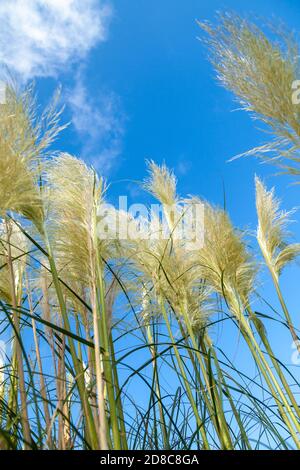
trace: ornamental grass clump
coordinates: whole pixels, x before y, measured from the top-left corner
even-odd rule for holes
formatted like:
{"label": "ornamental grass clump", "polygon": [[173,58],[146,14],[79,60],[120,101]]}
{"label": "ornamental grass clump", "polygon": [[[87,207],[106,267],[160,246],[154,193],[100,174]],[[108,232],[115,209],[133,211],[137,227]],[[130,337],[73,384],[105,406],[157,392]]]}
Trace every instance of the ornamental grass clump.
{"label": "ornamental grass clump", "polygon": [[[205,213],[205,222],[204,247],[198,251],[199,273],[206,281],[224,300],[236,320],[257,365],[267,383],[271,394],[276,401],[278,409],[293,437],[295,444],[299,449],[300,443],[298,438],[299,426],[299,420],[297,410],[292,409],[295,403],[294,395],[289,390],[288,394],[292,401],[292,405],[287,399],[276,377],[270,367],[249,325],[248,320],[245,314],[249,314],[249,319],[253,322],[260,336],[264,334],[264,328],[261,322],[256,318],[251,309],[250,298],[253,294],[256,268],[248,252],[240,234],[234,229],[228,216],[225,211],[213,208],[207,203]],[[268,351],[273,362],[274,355],[268,344]],[[280,378],[284,378],[279,370]],[[267,339],[263,338],[266,346]],[[278,373],[277,363],[275,367]],[[283,386],[287,386],[286,381]]]}
{"label": "ornamental grass clump", "polygon": [[[176,230],[181,221],[182,215],[181,205],[185,202],[180,200],[176,193],[176,179],[174,175],[165,165],[159,166],[152,162],[148,162],[148,177],[142,186],[161,203],[165,221],[161,222],[154,217],[147,226],[148,233],[136,241],[134,248],[130,253],[130,259],[134,261],[140,285],[143,289],[143,316],[148,322],[151,315],[159,313],[163,318],[170,336],[180,372],[184,378],[184,383],[201,432],[204,448],[209,448],[205,428],[199,415],[191,388],[184,369],[184,365],[172,331],[169,315],[174,316],[185,339],[187,347],[195,348],[195,356],[189,349],[189,356],[197,374],[197,379],[221,446],[227,449],[232,448],[231,438],[229,428],[225,418],[218,390],[214,386],[214,379],[200,352],[197,337],[205,336],[205,328],[212,310],[211,290],[198,277],[193,253],[188,246],[189,240],[183,237],[178,237]],[[190,337],[192,346],[187,345]],[[168,225],[165,231],[164,223]]]}
{"label": "ornamental grass clump", "polygon": [[287,231],[287,225],[291,222],[290,218],[291,212],[280,210],[280,202],[275,196],[273,187],[269,192],[257,176],[255,180],[256,186],[256,206],[258,219],[257,236],[257,240],[266,264],[271,274],[281,306],[286,319],[294,342],[300,353],[300,348],[298,343],[299,339],[297,335],[290,315],[282,294],[279,282],[279,277],[282,271],[287,265],[295,260],[300,252],[300,243],[288,243],[289,234]]}
{"label": "ornamental grass clump", "polygon": [[100,449],[108,449],[107,439],[108,429],[104,392],[106,387],[108,396],[114,448],[121,448],[120,431],[116,407],[116,400],[113,382],[113,374],[110,356],[110,334],[106,309],[103,260],[108,259],[111,254],[110,243],[98,237],[99,214],[101,206],[104,202],[104,193],[105,189],[103,181],[99,179],[94,171],[86,166],[84,162],[64,153],[52,161],[47,172],[47,177],[50,190],[51,205],[50,212],[50,230],[55,259],[60,271],[60,275],[70,287],[80,280],[82,289],[86,291],[86,298],[92,309],[95,352],[95,368],[99,416],[98,431]]}
{"label": "ornamental grass clump", "polygon": [[[281,272],[299,255],[299,243],[291,243],[287,227],[291,213],[282,210],[273,190],[268,190],[259,178],[255,179],[258,224],[255,243],[249,243],[252,232],[238,229],[232,223],[228,212],[196,196],[180,197],[175,173],[164,164],[147,161],[147,175],[141,186],[156,203],[149,213],[134,215],[108,204],[109,188],[93,168],[79,158],[53,150],[52,143],[62,128],[55,102],[40,116],[30,86],[22,92],[8,84],[4,101],[0,106],[0,449],[115,450],[140,449],[148,450],[269,449],[300,449],[300,413],[298,401],[299,386],[291,365],[273,351],[275,331],[288,328],[295,344],[299,348],[296,320],[290,313],[280,285]],[[291,83],[298,74],[298,51],[289,37],[280,44],[271,40],[254,24],[232,15],[223,15],[218,26],[204,24],[219,80],[236,95],[243,108],[269,127],[276,139],[248,153],[273,156],[290,173],[297,174],[299,142],[299,109],[291,100]],[[255,304],[261,298],[257,272],[265,268],[270,272],[283,313],[282,319],[273,318],[272,300],[265,300],[263,313],[256,311]],[[263,262],[257,263],[256,239]],[[238,345],[232,344],[233,331],[237,331]],[[241,348],[241,354],[236,354],[235,347]]]}

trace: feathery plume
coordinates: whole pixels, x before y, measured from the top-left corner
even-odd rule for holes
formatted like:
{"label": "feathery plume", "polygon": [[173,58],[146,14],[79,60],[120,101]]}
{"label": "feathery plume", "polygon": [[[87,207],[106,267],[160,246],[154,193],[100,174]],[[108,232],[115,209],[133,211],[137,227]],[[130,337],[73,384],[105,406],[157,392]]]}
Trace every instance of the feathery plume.
{"label": "feathery plume", "polygon": [[[236,15],[225,14],[220,16],[218,26],[214,27],[207,22],[199,23],[201,27],[208,35],[207,43],[211,53],[211,61],[217,73],[217,77],[223,86],[233,92],[244,110],[250,112],[255,119],[259,119],[269,126],[275,137],[274,140],[244,153],[243,155],[257,155],[267,161],[275,162],[287,172],[300,175],[298,153],[300,146],[300,108],[298,104],[293,103],[292,96],[293,91],[292,86],[297,77],[299,66],[299,52],[297,42],[291,37],[283,33],[279,34],[282,44],[269,40],[265,33],[254,24]],[[287,165],[281,160],[287,159]]]}
{"label": "feathery plume", "polygon": [[296,258],[300,252],[300,243],[289,244],[287,241],[289,234],[286,229],[287,225],[290,221],[289,217],[293,213],[280,210],[280,202],[275,196],[273,187],[269,192],[260,179],[256,176],[255,180],[256,192],[256,205],[258,218],[257,239],[265,259],[271,269],[273,269],[276,276],[278,277],[285,266]]}
{"label": "feathery plume", "polygon": [[102,202],[104,187],[101,179],[99,180],[94,171],[86,166],[84,162],[68,154],[62,154],[50,163],[47,175],[50,191],[50,207],[48,225],[50,235],[53,239],[55,252],[62,275],[76,283],[79,279],[87,287],[95,275],[94,267],[95,261],[95,243],[101,245],[101,252],[105,255],[107,244],[98,239],[97,230],[97,209]]}
{"label": "feathery plume", "polygon": [[175,257],[169,252],[163,254],[152,245],[150,253],[149,248],[145,253],[141,248],[130,255],[136,270],[136,276],[133,281],[126,285],[131,291],[136,293],[136,304],[141,307],[141,313],[144,323],[148,324],[151,318],[158,317],[161,315],[159,300],[161,298],[165,300],[171,312],[175,313],[177,317],[183,318],[183,311],[187,312],[191,324],[194,330],[199,330],[205,326],[208,318],[212,311],[212,307],[211,290],[200,281],[195,275],[190,264],[180,256]]}
{"label": "feathery plume", "polygon": [[[103,200],[104,189],[102,180],[98,178],[94,171],[86,166],[84,162],[67,154],[62,154],[51,162],[47,175],[50,188],[50,196],[52,204],[52,211],[50,220],[52,233],[54,252],[56,256],[62,279],[72,286],[80,284],[81,290],[86,289],[89,294],[92,310],[95,353],[96,374],[99,435],[99,446],[107,450],[106,417],[104,394],[105,383],[102,373],[104,368],[106,374],[110,374],[108,387],[112,386],[112,378],[110,364],[103,365],[100,345],[101,334],[105,339],[109,334],[106,321],[101,333],[99,327],[100,316],[98,310],[97,286],[99,285],[99,278],[102,274],[98,268],[102,262],[99,257],[107,257],[109,244],[106,240],[99,239],[97,227],[99,222],[98,210]],[[106,316],[106,312],[102,310],[102,323]],[[112,406],[112,396],[110,392],[110,406]],[[104,347],[104,339],[101,346]],[[108,355],[109,350],[106,345]]]}
{"label": "feathery plume", "polygon": [[54,98],[53,102],[39,119],[36,115],[36,105],[31,86],[27,88],[21,93],[11,86],[6,86],[5,102],[0,105],[0,215],[3,217],[7,211],[15,212],[25,217],[33,222],[41,233],[43,229],[43,205],[41,195],[41,179],[43,168],[43,161],[42,156],[46,156],[46,151],[61,130],[65,127],[58,124],[61,111],[56,110],[57,97]]}
{"label": "feathery plume", "polygon": [[[170,236],[166,237],[161,222],[154,217],[146,225],[128,215],[130,224],[136,224],[136,229],[130,232],[135,233],[140,233],[141,237],[136,237],[122,242],[122,250],[124,259],[129,259],[129,271],[134,267],[135,275],[132,282],[128,282],[127,286],[132,292],[136,292],[136,301],[138,305],[142,305],[142,317],[147,324],[152,316],[161,315],[158,301],[161,297],[167,302],[170,308],[177,316],[181,317],[184,309],[188,314],[192,325],[196,330],[204,326],[211,311],[210,289],[205,286],[197,275],[193,253],[186,249],[186,241],[181,239],[174,239]],[[149,231],[142,234],[138,231],[141,225]]]}
{"label": "feathery plume", "polygon": [[195,256],[197,260],[199,268],[199,276],[203,278],[211,288],[224,297],[227,302],[236,308],[247,307],[249,300],[249,296],[252,291],[256,270],[255,265],[243,242],[242,235],[235,230],[226,212],[220,209],[213,207],[207,203],[205,204],[204,235],[204,244],[203,248],[199,250]]}
{"label": "feathery plume", "polygon": [[158,200],[163,204],[170,206],[174,205],[177,201],[176,190],[176,178],[172,171],[167,168],[165,164],[160,166],[152,161],[147,162],[148,168],[148,178],[144,182],[143,187],[150,193]]}

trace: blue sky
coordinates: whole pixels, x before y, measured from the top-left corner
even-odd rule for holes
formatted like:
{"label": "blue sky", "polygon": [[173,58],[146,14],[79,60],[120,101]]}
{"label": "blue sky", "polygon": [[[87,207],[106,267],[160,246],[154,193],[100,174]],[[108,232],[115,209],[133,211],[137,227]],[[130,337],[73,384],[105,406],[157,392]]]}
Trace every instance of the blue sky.
{"label": "blue sky", "polygon": [[[110,199],[115,202],[118,194],[128,194],[133,201],[142,202],[143,197],[136,183],[145,177],[145,159],[153,159],[158,162],[164,161],[178,174],[180,195],[197,194],[217,204],[223,204],[225,189],[227,207],[234,222],[241,227],[255,229],[254,173],[263,176],[268,185],[275,185],[286,209],[299,205],[299,186],[289,186],[291,180],[286,177],[273,177],[276,170],[253,159],[241,159],[229,164],[228,159],[263,142],[264,135],[255,128],[256,124],[245,113],[237,111],[231,95],[217,84],[204,47],[197,39],[201,32],[195,20],[214,19],[217,10],[234,10],[240,14],[255,15],[266,21],[283,21],[289,29],[300,29],[300,8],[298,0],[254,0],[250,2],[210,0],[88,0],[84,2],[77,0],[2,0],[0,7],[0,20],[4,26],[0,33],[0,61],[5,64],[24,81],[35,79],[41,102],[46,102],[58,84],[62,84],[62,98],[66,105],[64,118],[72,123],[56,145],[62,150],[81,156],[106,175],[111,184]],[[299,271],[291,267],[283,277],[283,285],[296,321],[299,311],[295,289],[297,293]],[[264,292],[274,296],[267,280],[263,280]],[[296,235],[300,239],[299,223],[293,225]],[[277,347],[281,348],[281,337],[277,336]]]}
{"label": "blue sky", "polygon": [[[217,85],[204,46],[196,39],[201,33],[195,19],[213,19],[217,10],[234,10],[243,14],[256,14],[266,21],[273,17],[275,21],[284,21],[288,28],[297,28],[300,17],[300,9],[296,1],[289,0],[244,2],[228,1],[115,0],[110,3],[112,12],[105,28],[106,39],[94,45],[86,56],[71,67],[61,68],[56,80],[42,79],[38,87],[49,91],[59,79],[67,96],[84,90],[89,106],[67,106],[65,117],[76,121],[76,113],[80,114],[80,120],[92,125],[93,131],[87,132],[80,122],[72,126],[59,143],[60,147],[84,157],[107,175],[111,184],[111,194],[128,193],[137,198],[137,188],[134,182],[143,178],[145,173],[145,159],[151,158],[158,162],[165,161],[178,174],[180,194],[197,193],[217,203],[223,204],[223,184],[225,188],[227,206],[235,222],[243,226],[253,223],[255,216],[253,194],[253,177],[255,172],[266,177],[269,184],[276,184],[280,195],[285,199],[287,205],[297,205],[298,187],[287,188],[289,179],[271,178],[275,170],[252,159],[244,159],[227,164],[229,158],[262,142],[265,136],[255,128],[255,124],[245,113],[236,111],[237,105],[230,94]],[[101,128],[101,121],[109,130]]]}
{"label": "blue sky", "polygon": [[[47,101],[58,84],[62,85],[62,98],[66,105],[64,119],[72,122],[58,143],[58,147],[82,157],[96,166],[99,172],[107,175],[112,185],[110,194],[129,192],[136,197],[135,181],[143,179],[145,172],[145,159],[152,158],[158,162],[165,161],[178,174],[180,194],[197,193],[217,203],[223,203],[223,184],[225,188],[227,206],[236,222],[244,226],[252,221],[255,215],[253,200],[253,174],[267,175],[271,185],[275,181],[271,176],[274,170],[250,158],[227,163],[229,158],[262,142],[264,137],[245,113],[237,111],[231,95],[217,84],[204,47],[197,39],[201,32],[195,20],[214,19],[217,10],[233,10],[241,14],[254,14],[265,20],[283,21],[289,28],[298,28],[300,16],[300,10],[296,0],[290,0],[239,2],[235,0],[184,0],[88,0],[84,2],[77,0],[13,0],[2,0],[0,10],[0,18],[5,25],[0,34],[1,60],[26,81],[35,79],[41,102]],[[279,193],[294,205],[297,197],[298,188],[287,188],[288,180],[275,178]]]}

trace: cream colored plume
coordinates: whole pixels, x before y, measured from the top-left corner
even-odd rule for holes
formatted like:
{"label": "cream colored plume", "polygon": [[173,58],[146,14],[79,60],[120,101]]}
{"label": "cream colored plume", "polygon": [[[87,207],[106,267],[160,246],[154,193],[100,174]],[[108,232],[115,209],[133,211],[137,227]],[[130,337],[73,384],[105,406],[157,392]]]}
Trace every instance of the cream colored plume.
{"label": "cream colored plume", "polygon": [[143,317],[149,321],[150,316],[159,313],[158,299],[162,297],[179,317],[186,311],[194,328],[199,328],[204,326],[211,311],[210,289],[205,286],[197,274],[195,259],[193,253],[188,247],[188,241],[184,238],[175,236],[176,227],[182,216],[180,209],[180,201],[176,193],[176,179],[172,172],[164,165],[160,167],[153,162],[149,163],[149,176],[143,187],[158,199],[162,204],[164,215],[168,226],[166,231],[165,222],[152,214],[148,223],[142,223],[138,220],[130,219],[132,224],[144,227],[145,232],[139,238],[131,239],[123,244],[123,249],[136,268],[137,277],[134,281],[133,290],[137,288],[143,292],[142,298],[138,295],[138,300],[143,306]]}
{"label": "cream colored plume", "polygon": [[62,154],[50,163],[47,174],[50,191],[50,197],[51,205],[47,230],[49,231],[58,265],[62,278],[73,284],[81,283],[82,286],[88,287],[95,276],[96,251],[98,250],[103,257],[109,256],[110,241],[99,239],[98,234],[98,222],[99,224],[98,210],[103,201],[103,195],[104,189],[102,180],[98,178],[94,171],[81,160],[67,154]]}
{"label": "cream colored plume", "polygon": [[203,278],[211,288],[224,297],[227,302],[236,310],[240,310],[248,305],[249,297],[252,290],[256,269],[252,259],[246,248],[241,235],[234,228],[226,212],[220,209],[213,207],[206,202],[205,206],[204,229],[204,246],[195,255],[199,269],[199,276]]}
{"label": "cream colored plume", "polygon": [[12,87],[6,86],[5,102],[0,105],[0,216],[4,216],[7,211],[15,212],[31,220],[41,233],[43,229],[43,206],[40,187],[40,179],[42,175],[43,155],[56,136],[64,126],[58,126],[59,113],[55,109],[54,103],[38,118],[36,114],[36,105],[31,87],[27,88],[22,94]]}
{"label": "cream colored plume", "polygon": [[291,212],[286,212],[280,209],[280,201],[275,197],[274,188],[268,191],[260,179],[256,176],[255,180],[256,190],[256,204],[258,220],[257,235],[257,239],[265,259],[268,265],[278,277],[284,267],[298,256],[300,252],[300,243],[294,243],[292,244],[287,241],[289,234],[287,231],[287,226],[290,221]]}
{"label": "cream colored plume", "polygon": [[211,60],[216,70],[218,79],[224,87],[233,92],[236,96],[243,109],[251,113],[255,119],[263,121],[270,129],[274,139],[261,146],[244,153],[243,155],[255,154],[273,164],[277,164],[287,172],[296,175],[300,175],[298,153],[300,146],[300,106],[293,98],[293,84],[298,79],[299,59],[299,48],[296,40],[291,33],[274,32],[271,28],[269,38],[254,22],[250,22],[234,14],[219,15],[219,25],[214,26],[207,22],[199,23],[208,35],[207,42],[211,55]]}
{"label": "cream colored plume", "polygon": [[143,187],[149,192],[158,200],[163,204],[170,206],[174,205],[177,201],[176,190],[176,177],[164,164],[160,166],[152,161],[148,161],[148,172],[149,174],[148,179],[145,180]]}

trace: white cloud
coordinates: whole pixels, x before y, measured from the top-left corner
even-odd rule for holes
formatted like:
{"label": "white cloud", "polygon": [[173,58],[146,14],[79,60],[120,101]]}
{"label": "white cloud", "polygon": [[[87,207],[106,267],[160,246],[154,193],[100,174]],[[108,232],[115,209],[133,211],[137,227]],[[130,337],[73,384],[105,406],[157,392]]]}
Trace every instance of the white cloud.
{"label": "white cloud", "polygon": [[184,156],[181,156],[180,161],[177,163],[176,168],[176,173],[179,175],[184,176],[190,171],[192,164],[191,166],[191,161],[185,159]]}
{"label": "white cloud", "polygon": [[[123,134],[123,119],[120,115],[119,98],[113,93],[101,94],[97,97],[91,95],[83,81],[84,60],[91,49],[97,44],[106,40],[107,35],[108,23],[112,15],[110,0],[0,0],[0,63],[16,74],[24,82],[35,77],[58,77],[60,72],[68,71],[75,75],[75,84],[73,89],[66,93],[67,101],[72,113],[72,122],[82,144],[81,157],[85,158],[102,172],[107,172],[115,162],[116,157],[120,154]],[[74,64],[79,65],[79,69],[75,69],[70,67]]]}
{"label": "white cloud", "polygon": [[85,57],[88,52],[97,42],[105,40],[107,22],[111,14],[111,9],[101,0],[0,0],[0,63],[22,76],[24,80],[37,76],[55,76],[59,70]]}
{"label": "white cloud", "polygon": [[69,91],[67,101],[72,113],[72,123],[80,138],[83,143],[81,157],[85,158],[90,163],[98,170],[102,173],[108,173],[111,168],[116,162],[116,158],[120,155],[122,148],[122,139],[124,132],[124,116],[121,109],[118,97],[113,93],[101,93],[96,97],[91,97],[80,76],[76,80],[75,87]]}

